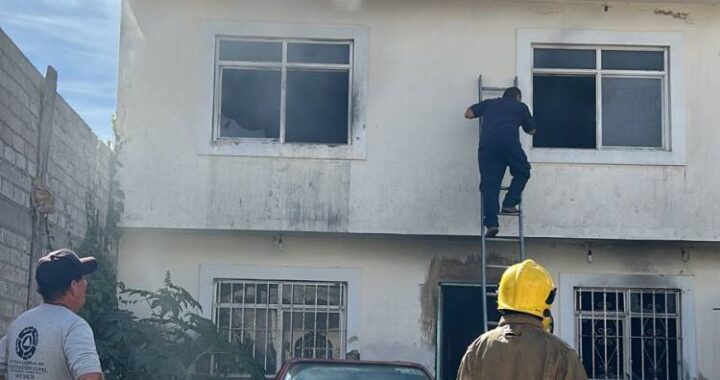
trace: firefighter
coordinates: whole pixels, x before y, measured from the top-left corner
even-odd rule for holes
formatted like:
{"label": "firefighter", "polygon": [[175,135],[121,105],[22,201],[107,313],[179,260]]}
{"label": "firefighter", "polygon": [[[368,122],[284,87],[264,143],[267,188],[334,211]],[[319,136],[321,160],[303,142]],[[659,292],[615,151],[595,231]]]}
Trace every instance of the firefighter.
{"label": "firefighter", "polygon": [[498,327],[481,335],[468,348],[460,365],[457,380],[587,380],[587,375],[574,350],[549,331],[552,327],[552,316],[549,309],[555,297],[556,289],[549,273],[541,266],[532,260],[528,259],[507,269],[501,277],[498,292],[498,310],[502,316]]}

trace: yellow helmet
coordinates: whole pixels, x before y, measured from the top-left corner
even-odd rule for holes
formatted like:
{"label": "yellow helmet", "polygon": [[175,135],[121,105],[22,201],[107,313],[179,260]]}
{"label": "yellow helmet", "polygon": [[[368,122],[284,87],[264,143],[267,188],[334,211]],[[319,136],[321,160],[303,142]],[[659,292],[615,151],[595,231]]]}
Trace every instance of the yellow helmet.
{"label": "yellow helmet", "polygon": [[556,290],[552,278],[547,270],[530,258],[508,268],[502,275],[498,290],[498,310],[505,310],[519,312],[533,315],[543,319],[543,323],[547,329],[551,321],[550,306],[554,300]]}

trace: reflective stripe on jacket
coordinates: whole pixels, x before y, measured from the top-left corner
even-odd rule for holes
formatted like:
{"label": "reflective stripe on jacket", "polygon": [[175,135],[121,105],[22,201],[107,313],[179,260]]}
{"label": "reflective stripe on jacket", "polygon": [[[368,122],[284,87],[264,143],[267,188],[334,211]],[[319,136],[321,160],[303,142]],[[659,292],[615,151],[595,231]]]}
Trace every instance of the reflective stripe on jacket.
{"label": "reflective stripe on jacket", "polygon": [[503,317],[498,327],[482,335],[469,346],[462,360],[456,380],[587,380],[587,375],[574,350],[559,338],[543,330],[540,320],[532,316],[520,314],[511,314]]}

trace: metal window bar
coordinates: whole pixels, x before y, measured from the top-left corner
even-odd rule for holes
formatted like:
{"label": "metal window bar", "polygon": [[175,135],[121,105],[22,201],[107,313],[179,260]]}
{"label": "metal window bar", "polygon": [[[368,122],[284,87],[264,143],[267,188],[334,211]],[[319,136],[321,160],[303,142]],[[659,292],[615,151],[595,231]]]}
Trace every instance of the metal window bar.
{"label": "metal window bar", "polygon": [[[591,319],[591,348],[592,356],[591,354],[592,366],[592,377],[595,377],[595,368],[596,370],[595,361],[595,355],[596,357],[595,350],[596,350],[595,345],[595,320],[594,315]],[[591,306],[590,310],[593,311],[595,307],[595,292],[593,289],[591,292]]]}
{"label": "metal window bar", "polygon": [[[281,365],[284,360],[295,356],[294,347],[295,334],[294,318],[301,318],[299,356],[312,358],[329,357],[332,350],[330,335],[334,330],[340,337],[334,346],[344,358],[345,336],[346,284],[341,283],[314,282],[221,280],[216,280],[213,304],[213,314],[215,321],[219,321],[221,312],[228,312],[226,319],[228,334],[228,340],[232,342],[234,333],[240,332],[240,341],[244,343],[246,334],[253,339],[253,355],[263,360],[267,376],[272,375]],[[287,332],[290,336],[289,344],[290,350],[289,355],[275,355],[275,362],[270,364],[270,342],[274,340],[273,349],[277,347],[284,351]],[[321,287],[327,290],[327,303],[320,306],[319,291]],[[330,330],[330,314],[336,314],[341,325]],[[229,288],[229,300],[221,300],[221,290],[224,286]],[[271,335],[272,311],[276,312],[273,330],[278,331],[275,338]],[[322,331],[319,326],[319,313],[323,313],[326,324]],[[284,331],[285,322],[284,313],[290,318],[289,331]],[[308,295],[315,298],[312,303],[306,302],[305,289],[310,286],[314,288],[307,288]],[[284,304],[285,290],[290,292],[290,302]],[[338,302],[330,302],[330,294],[336,292]],[[211,356],[211,371],[216,372],[215,366],[216,360]],[[262,318],[261,311],[265,312],[265,325],[261,329]],[[276,288],[276,299],[271,300],[270,293]],[[253,293],[254,300],[249,299],[250,288]],[[254,313],[255,317],[250,323],[250,312]],[[240,326],[236,330],[237,318],[241,320]],[[301,312],[302,317],[293,315]],[[239,284],[243,292],[237,289]],[[235,315],[239,309],[240,316]]]}
{"label": "metal window bar", "polygon": [[[633,358],[640,361],[640,379],[663,379],[678,378],[682,372],[681,328],[679,291],[672,289],[603,289],[575,287],[575,302],[576,324],[579,356],[584,363],[588,359],[583,349],[583,340],[589,338],[592,346],[590,378],[598,378],[600,374],[609,379],[609,363],[614,354],[617,366],[616,372],[617,378],[631,376],[633,357],[632,345],[636,344],[640,346],[639,358]],[[589,311],[582,307],[584,298],[588,292],[591,298],[591,306]],[[583,320],[589,321],[593,329],[589,336],[584,334]],[[632,319],[636,319],[641,330],[637,336],[632,334]],[[677,353],[676,362],[670,363],[670,347],[672,343]],[[632,299],[635,295],[639,299],[639,310],[633,312]],[[607,327],[610,321],[614,322],[617,332],[609,335]],[[614,310],[609,310],[607,300],[614,295],[615,302]],[[598,373],[596,356],[604,358],[601,369],[602,373]],[[595,331],[596,321],[602,323],[604,331],[600,334]],[[613,345],[615,352],[609,352],[608,340],[612,338],[616,339]],[[675,336],[670,335],[669,326],[671,321],[675,323]],[[665,321],[663,334],[658,333],[658,324]],[[603,305],[602,310],[594,301],[602,296]],[[670,310],[668,300],[673,300],[675,311]],[[651,372],[646,375],[646,357]],[[596,342],[602,342],[603,348],[596,348]],[[663,299],[665,309],[659,311]],[[663,351],[659,352],[658,346],[661,342]],[[665,374],[658,378],[664,366]],[[623,334],[620,333],[620,327],[624,323]],[[620,307],[621,298],[624,302],[624,306]],[[653,309],[648,314],[645,308]],[[619,344],[621,338],[624,344]]]}
{"label": "metal window bar", "polygon": [[641,369],[641,379],[645,379],[645,331],[644,326],[645,320],[644,315],[644,295],[641,291],[639,294],[640,306],[640,324],[639,322],[640,330],[640,343]]}
{"label": "metal window bar", "polygon": [[658,358],[657,357],[657,326],[656,309],[655,290],[653,290],[651,299],[652,315],[652,323],[653,327],[652,334],[653,359],[652,362],[653,372],[653,376],[657,377]]}

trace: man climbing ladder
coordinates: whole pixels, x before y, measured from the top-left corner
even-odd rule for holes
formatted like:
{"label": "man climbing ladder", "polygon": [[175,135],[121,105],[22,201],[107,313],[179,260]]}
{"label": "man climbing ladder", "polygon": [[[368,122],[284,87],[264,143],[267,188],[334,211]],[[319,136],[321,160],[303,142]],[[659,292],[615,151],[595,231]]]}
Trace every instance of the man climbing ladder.
{"label": "man climbing ladder", "polygon": [[486,236],[493,238],[499,233],[498,215],[499,209],[499,193],[506,168],[509,167],[513,178],[502,205],[502,213],[517,214],[522,192],[530,176],[530,165],[519,141],[519,127],[532,136],[535,132],[535,123],[527,106],[521,102],[522,98],[520,89],[516,87],[510,87],[505,90],[502,98],[490,99],[473,105],[466,110],[465,117],[469,119],[483,117],[483,121],[478,150],[478,160],[481,177],[481,189],[484,214],[483,222],[487,229]]}

